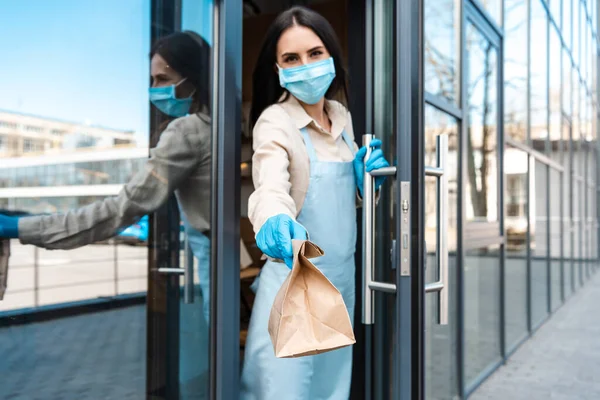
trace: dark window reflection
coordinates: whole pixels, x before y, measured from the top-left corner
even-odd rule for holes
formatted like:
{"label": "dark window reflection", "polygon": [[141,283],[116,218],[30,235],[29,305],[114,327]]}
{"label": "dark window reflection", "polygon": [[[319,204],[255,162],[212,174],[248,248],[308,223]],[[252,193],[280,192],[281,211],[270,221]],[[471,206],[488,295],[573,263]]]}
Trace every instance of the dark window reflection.
{"label": "dark window reflection", "polygon": [[471,221],[498,221],[498,204],[497,123],[498,102],[497,91],[497,50],[484,36],[471,25],[468,25],[467,32],[468,97],[468,108],[469,114],[467,150],[467,219]]}
{"label": "dark window reflection", "polygon": [[465,375],[467,386],[472,385],[477,377],[487,368],[500,359],[501,354],[500,329],[500,280],[501,276],[500,271],[499,246],[491,246],[467,251],[464,260],[464,279],[465,301],[464,317],[465,341]]}
{"label": "dark window reflection", "polygon": [[425,5],[425,90],[433,94],[443,97],[452,102],[458,101],[458,39],[458,12],[455,0],[426,0]]}

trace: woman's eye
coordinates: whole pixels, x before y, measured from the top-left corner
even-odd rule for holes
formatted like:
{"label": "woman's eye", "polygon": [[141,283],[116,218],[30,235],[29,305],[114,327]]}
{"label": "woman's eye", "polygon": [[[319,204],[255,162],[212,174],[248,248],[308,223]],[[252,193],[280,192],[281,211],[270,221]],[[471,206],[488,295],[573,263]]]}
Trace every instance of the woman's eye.
{"label": "woman's eye", "polygon": [[297,59],[297,57],[293,56],[289,56],[285,58],[284,57],[284,62],[289,63],[295,62]]}
{"label": "woman's eye", "polygon": [[319,56],[323,54],[323,52],[319,50],[317,50],[311,53],[311,57],[315,57]]}

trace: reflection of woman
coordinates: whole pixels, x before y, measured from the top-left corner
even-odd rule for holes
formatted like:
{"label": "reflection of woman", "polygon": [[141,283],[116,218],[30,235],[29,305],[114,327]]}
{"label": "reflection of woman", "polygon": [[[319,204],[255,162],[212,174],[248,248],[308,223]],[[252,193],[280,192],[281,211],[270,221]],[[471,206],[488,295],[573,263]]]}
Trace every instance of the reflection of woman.
{"label": "reflection of woman", "polygon": [[[242,380],[242,398],[256,400],[285,399],[348,399],[350,386],[352,351],[349,347],[315,356],[290,359],[276,359],[267,329],[270,310],[276,294],[289,273],[292,257],[292,239],[305,239],[308,231],[311,240],[324,249],[325,256],[315,260],[316,264],[340,291],[352,317],[355,303],[354,260],[356,237],[356,209],[357,189],[361,190],[365,164],[368,171],[388,165],[380,149],[376,149],[365,163],[365,147],[356,152],[350,115],[343,105],[331,99],[337,96],[346,97],[346,84],[341,51],[332,28],[322,16],[304,8],[294,8],[280,14],[269,29],[254,72],[251,119],[255,152],[253,158],[253,179],[256,190],[249,200],[249,216],[257,232],[257,246],[271,258],[262,269],[249,329]],[[373,141],[370,146],[379,147],[381,141]],[[273,260],[284,260],[285,264]]]}
{"label": "reflection of woman", "polygon": [[166,202],[170,195],[175,191],[191,240],[195,254],[208,260],[206,238],[203,234],[209,230],[210,210],[211,136],[210,120],[206,113],[208,109],[209,65],[210,50],[208,44],[199,36],[192,32],[172,34],[158,41],[151,50],[151,64],[152,86],[150,90],[150,100],[165,116],[164,130],[155,139],[156,147],[150,150],[150,157],[143,168],[128,182],[116,197],[110,197],[81,208],[71,210],[64,214],[56,214],[18,218],[13,216],[0,215],[0,237],[17,238],[24,244],[30,244],[49,249],[72,249],[110,238],[145,215],[153,212]]}

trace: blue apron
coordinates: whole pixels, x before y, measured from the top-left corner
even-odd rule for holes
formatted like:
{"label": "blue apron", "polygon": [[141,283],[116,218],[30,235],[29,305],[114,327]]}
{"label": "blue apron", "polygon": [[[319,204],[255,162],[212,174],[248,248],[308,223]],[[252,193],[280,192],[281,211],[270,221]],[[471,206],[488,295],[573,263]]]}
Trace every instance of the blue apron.
{"label": "blue apron", "polygon": [[[290,272],[286,265],[269,260],[262,269],[250,323],[244,361],[241,399],[246,400],[322,400],[345,400],[349,398],[352,366],[352,348],[348,347],[314,356],[288,359],[279,359],[275,357],[272,343],[268,331],[268,321],[274,298]],[[341,293],[353,321],[355,300],[355,263],[354,258],[356,243],[356,187],[352,162],[323,162],[318,160],[307,130],[303,128],[302,133],[310,161],[310,181],[304,204],[297,219],[307,230],[312,241],[324,250],[325,255],[312,261],[325,274]],[[354,153],[354,144],[344,131],[343,139]]]}
{"label": "blue apron", "polygon": [[180,396],[181,400],[190,399],[208,399],[209,393],[209,337],[210,297],[209,291],[210,285],[210,239],[190,225],[182,212],[181,217],[184,223],[185,232],[193,254],[198,263],[199,285],[194,285],[194,291],[195,301],[191,304],[185,304],[182,299],[180,306],[180,339],[179,368]]}

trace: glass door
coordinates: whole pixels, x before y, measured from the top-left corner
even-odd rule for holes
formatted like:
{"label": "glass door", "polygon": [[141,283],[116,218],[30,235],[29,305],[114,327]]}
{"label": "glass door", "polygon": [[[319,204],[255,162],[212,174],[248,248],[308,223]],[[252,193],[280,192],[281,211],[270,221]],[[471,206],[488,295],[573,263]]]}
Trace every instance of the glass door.
{"label": "glass door", "polygon": [[461,273],[463,289],[462,307],[464,332],[463,367],[463,381],[467,396],[501,361],[503,352],[501,274],[503,262],[504,242],[502,220],[502,152],[501,65],[500,40],[496,31],[481,12],[467,3],[465,10],[465,61],[464,92],[463,106],[467,113],[466,122],[463,126],[463,175],[464,185],[463,217],[464,255]]}
{"label": "glass door", "polygon": [[[228,1],[196,0],[152,0],[152,60],[151,64],[152,86],[162,88],[162,81],[170,78],[173,71],[182,71],[176,80],[176,98],[179,86],[189,82],[195,86],[188,115],[172,118],[152,107],[150,146],[160,148],[171,134],[185,135],[189,147],[185,146],[169,165],[167,180],[174,179],[178,183],[167,203],[150,217],[150,235],[147,314],[147,399],[224,399],[237,398],[239,390],[239,334],[239,309],[240,251],[230,251],[239,245],[239,168],[225,167],[239,164],[239,150],[240,118],[224,118],[225,114],[240,116],[241,50],[241,1]],[[194,165],[183,178],[178,178],[178,170],[192,156]]]}
{"label": "glass door", "polygon": [[451,289],[449,247],[449,181],[456,185],[456,161],[449,163],[449,146],[457,154],[457,125],[449,122],[445,129],[431,130],[429,137],[423,134],[423,117],[441,122],[444,118],[432,108],[425,111],[421,60],[424,52],[420,45],[422,36],[421,1],[366,1],[365,18],[365,113],[363,145],[373,136],[380,138],[392,167],[377,171],[376,176],[387,175],[388,179],[377,196],[373,191],[372,177],[366,176],[364,192],[371,195],[365,197],[363,206],[361,255],[362,269],[357,290],[362,290],[360,319],[365,353],[364,371],[365,391],[362,397],[375,399],[452,398],[457,391],[453,347],[456,343],[450,319],[450,298]]}

